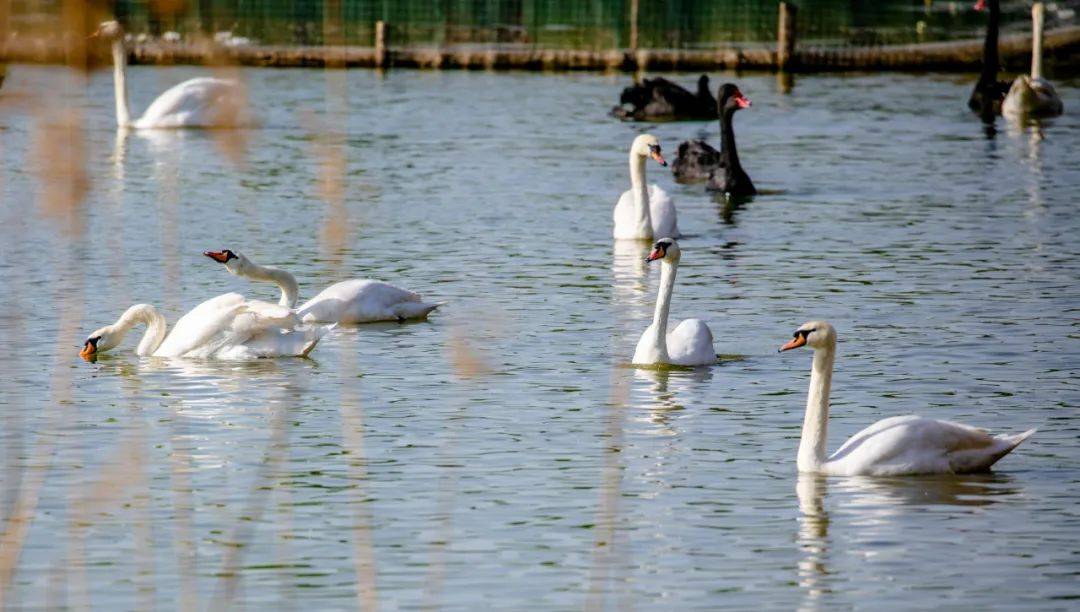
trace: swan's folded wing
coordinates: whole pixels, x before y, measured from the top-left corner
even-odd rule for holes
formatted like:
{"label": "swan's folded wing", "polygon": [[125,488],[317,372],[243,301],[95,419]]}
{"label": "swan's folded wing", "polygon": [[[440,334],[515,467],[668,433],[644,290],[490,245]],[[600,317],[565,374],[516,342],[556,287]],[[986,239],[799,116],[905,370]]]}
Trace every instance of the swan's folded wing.
{"label": "swan's folded wing", "polygon": [[231,117],[244,112],[240,106],[243,102],[237,85],[234,81],[210,77],[199,77],[182,82],[163,92],[147,109],[138,122],[161,128],[209,126],[217,124],[225,116]]}
{"label": "swan's folded wing", "polygon": [[667,334],[667,346],[669,357],[674,364],[692,366],[716,363],[717,357],[713,344],[713,337],[707,324],[699,319],[687,319],[679,323]]}
{"label": "swan's folded wing", "polygon": [[[245,306],[246,299],[238,293],[227,293],[204,301],[179,319],[163,343],[155,352],[156,356],[172,357],[191,356],[208,356],[203,354],[205,347],[217,345],[230,327],[235,317]],[[190,355],[197,350],[199,355]]]}
{"label": "swan's folded wing", "polygon": [[649,192],[650,214],[654,232],[654,238],[676,238],[680,236],[677,223],[677,213],[674,201],[662,188],[655,184],[649,184]]}

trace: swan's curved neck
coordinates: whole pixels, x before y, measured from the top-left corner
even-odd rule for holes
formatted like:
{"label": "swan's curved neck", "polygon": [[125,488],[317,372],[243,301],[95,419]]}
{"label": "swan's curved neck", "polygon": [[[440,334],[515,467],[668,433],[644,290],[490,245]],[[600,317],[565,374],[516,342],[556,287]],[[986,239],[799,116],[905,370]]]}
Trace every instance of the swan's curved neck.
{"label": "swan's curved neck", "polygon": [[1043,35],[1045,16],[1045,11],[1043,3],[1037,1],[1032,8],[1032,56],[1031,75],[1032,79],[1042,79],[1042,61]]}
{"label": "swan's curved neck", "polygon": [[725,109],[722,114],[720,122],[721,126],[721,137],[722,149],[721,154],[727,158],[728,162],[725,167],[729,173],[736,168],[740,168],[732,122],[735,109]]}
{"label": "swan's curved neck", "polygon": [[135,351],[138,356],[149,356],[153,354],[166,338],[167,324],[164,317],[150,304],[136,304],[126,310],[112,327],[111,332],[116,335],[117,345],[133,327],[141,323],[146,324],[147,328]]}
{"label": "swan's curved neck", "polygon": [[652,229],[649,198],[646,180],[646,156],[631,151],[629,158],[632,191],[635,217],[635,221],[648,237],[652,237]]}
{"label": "swan's curved neck", "polygon": [[298,286],[297,282],[292,274],[282,269],[260,265],[249,262],[240,270],[239,275],[255,280],[275,282],[281,291],[279,305],[288,308],[294,308],[298,300]]}
{"label": "swan's curved neck", "polygon": [[677,271],[677,263],[670,263],[666,260],[662,260],[659,292],[655,309],[653,325],[656,331],[656,349],[663,362],[667,362],[669,358],[667,347],[667,330],[671,299]]}
{"label": "swan's curved neck", "polygon": [[835,345],[815,350],[813,359],[812,370],[805,414],[798,454],[797,465],[800,472],[817,472],[826,459],[826,445],[830,390],[835,356]]}
{"label": "swan's curved neck", "polygon": [[129,127],[131,123],[128,105],[126,83],[126,52],[122,38],[118,38],[113,41],[111,46],[114,66],[114,82],[117,126],[123,128]]}
{"label": "swan's curved neck", "polygon": [[1000,9],[998,0],[987,0],[989,15],[983,53],[983,65],[980,80],[995,80],[1000,65],[998,51],[998,37]]}

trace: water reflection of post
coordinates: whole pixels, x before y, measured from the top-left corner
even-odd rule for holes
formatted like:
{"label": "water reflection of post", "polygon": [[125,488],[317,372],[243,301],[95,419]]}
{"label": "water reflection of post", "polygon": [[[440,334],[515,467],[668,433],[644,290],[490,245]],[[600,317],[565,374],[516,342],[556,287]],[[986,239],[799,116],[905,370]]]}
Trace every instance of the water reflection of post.
{"label": "water reflection of post", "polygon": [[829,591],[823,580],[829,574],[827,566],[829,516],[825,509],[824,500],[827,490],[827,484],[824,476],[815,474],[799,473],[796,489],[801,516],[797,540],[802,556],[798,564],[798,582],[805,596],[799,610],[817,609],[820,597]]}

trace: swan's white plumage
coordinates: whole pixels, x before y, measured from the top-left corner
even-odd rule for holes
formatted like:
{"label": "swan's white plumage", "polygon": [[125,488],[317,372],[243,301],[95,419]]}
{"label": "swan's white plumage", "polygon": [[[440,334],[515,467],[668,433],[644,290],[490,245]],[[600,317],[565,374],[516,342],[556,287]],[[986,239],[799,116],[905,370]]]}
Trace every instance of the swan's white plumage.
{"label": "swan's white plumage", "polygon": [[193,78],[173,86],[154,100],[140,118],[132,119],[129,109],[126,82],[127,54],[123,29],[117,21],[108,21],[101,24],[95,35],[110,39],[114,68],[114,91],[118,128],[147,129],[212,128],[238,127],[249,123],[246,108],[246,99],[242,88],[236,80],[206,77]]}
{"label": "swan's white plumage", "polygon": [[651,158],[661,165],[666,166],[658,139],[650,134],[641,134],[631,144],[628,157],[631,188],[622,194],[618,200],[613,211],[613,237],[620,240],[627,239],[638,240],[664,237],[675,238],[679,236],[676,210],[672,198],[656,184],[647,185],[646,176],[647,160]]}
{"label": "swan's white plumage", "polygon": [[614,229],[613,234],[615,239],[650,239],[654,236],[676,238],[680,236],[677,223],[677,213],[673,199],[661,188],[655,184],[649,184],[648,189],[650,217],[652,225],[652,233],[647,235],[639,229],[635,211],[634,193],[632,189],[625,191],[620,197],[613,212]]}
{"label": "swan's white plumage", "polygon": [[637,343],[632,361],[635,365],[650,365],[669,364],[687,366],[696,366],[714,364],[718,358],[713,346],[713,336],[708,326],[699,319],[687,319],[670,328],[668,319],[672,294],[681,253],[678,245],[672,238],[663,238],[655,244],[649,260],[661,259],[661,278],[653,321],[645,330]]}
{"label": "swan's white plumage", "polygon": [[295,312],[277,305],[259,301],[250,301],[236,293],[228,293],[204,301],[180,318],[169,333],[165,334],[165,320],[152,306],[144,304],[136,305],[126,311],[116,323],[93,332],[90,337],[99,338],[97,347],[103,352],[116,346],[133,326],[143,323],[148,327],[137,353],[142,356],[217,359],[246,359],[287,356],[306,356],[329,329],[325,326],[302,326]]}
{"label": "swan's white plumage", "polygon": [[799,471],[848,476],[858,475],[885,476],[976,472],[984,471],[1034,433],[1034,428],[1019,434],[994,436],[980,429],[963,424],[911,415],[886,418],[875,423],[852,436],[834,453],[826,458],[826,441],[830,394],[836,343],[836,330],[825,321],[810,321],[796,331],[793,340],[781,347],[781,351],[807,346],[815,351],[797,462]]}
{"label": "swan's white plumage", "polygon": [[[302,322],[309,323],[331,323],[352,324],[425,318],[440,304],[423,302],[420,295],[383,282],[367,279],[353,279],[332,284],[295,311]],[[258,281],[272,281],[281,289],[280,305],[291,309],[296,307],[299,287],[293,274],[279,268],[258,265],[240,253],[228,250],[217,252],[205,252],[207,256],[225,265],[227,271],[234,275]]]}
{"label": "swan's white plumage", "polygon": [[384,282],[365,279],[354,279],[336,283],[325,289],[298,309],[301,320],[305,322],[331,322],[352,324],[391,320],[402,320],[426,317],[439,304],[425,303],[418,294],[394,286]]}
{"label": "swan's white plumage", "polygon": [[993,436],[981,429],[954,422],[910,415],[882,419],[852,436],[825,462],[823,472],[834,475],[893,475],[978,472],[986,470],[996,461],[1034,433],[1034,429],[1012,436]]}
{"label": "swan's white plumage", "polygon": [[130,126],[137,129],[208,128],[242,125],[246,123],[244,97],[237,81],[211,77],[198,77],[180,83],[167,90],[154,100],[141,117]]}

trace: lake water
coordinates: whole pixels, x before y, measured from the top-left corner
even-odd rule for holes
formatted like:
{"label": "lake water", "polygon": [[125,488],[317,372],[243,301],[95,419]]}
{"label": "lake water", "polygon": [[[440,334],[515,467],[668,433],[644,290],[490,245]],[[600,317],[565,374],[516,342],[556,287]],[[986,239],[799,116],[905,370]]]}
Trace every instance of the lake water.
{"label": "lake water", "polygon": [[[1068,114],[1038,128],[984,127],[965,107],[973,76],[833,75],[798,78],[789,94],[771,74],[736,77],[753,106],[735,117],[742,162],[765,195],[737,206],[720,203],[652,164],[648,175],[675,197],[685,238],[672,315],[707,320],[726,359],[708,369],[657,371],[627,367],[638,337],[650,320],[660,269],[643,264],[647,244],[612,245],[611,208],[628,183],[626,151],[636,133],[648,128],[671,156],[685,137],[717,139],[715,123],[622,124],[605,116],[627,76],[412,72],[242,70],[264,125],[232,136],[192,132],[116,139],[109,72],[79,78],[63,69],[13,67],[0,94],[1,279],[0,514],[33,518],[8,523],[0,563],[10,606],[326,608],[377,604],[383,608],[624,609],[809,608],[1075,608],[1080,592],[1080,392],[1080,214],[1080,81],[1058,82]],[[138,301],[159,305],[170,322],[206,298],[231,290],[276,301],[276,289],[232,277],[200,252],[225,247],[297,274],[304,299],[338,279],[375,276],[447,303],[427,322],[337,329],[305,358],[228,364],[135,358],[135,339],[91,365],[76,356],[84,336]],[[879,418],[913,412],[1009,432],[1041,430],[987,476],[886,479],[798,477],[794,467],[811,355],[775,352],[799,324],[818,317],[833,321],[840,333],[829,448]],[[129,74],[133,106],[141,110],[158,91],[205,69],[134,67]],[[64,103],[77,130],[45,129]],[[85,154],[86,182],[68,180],[76,169]]]}

